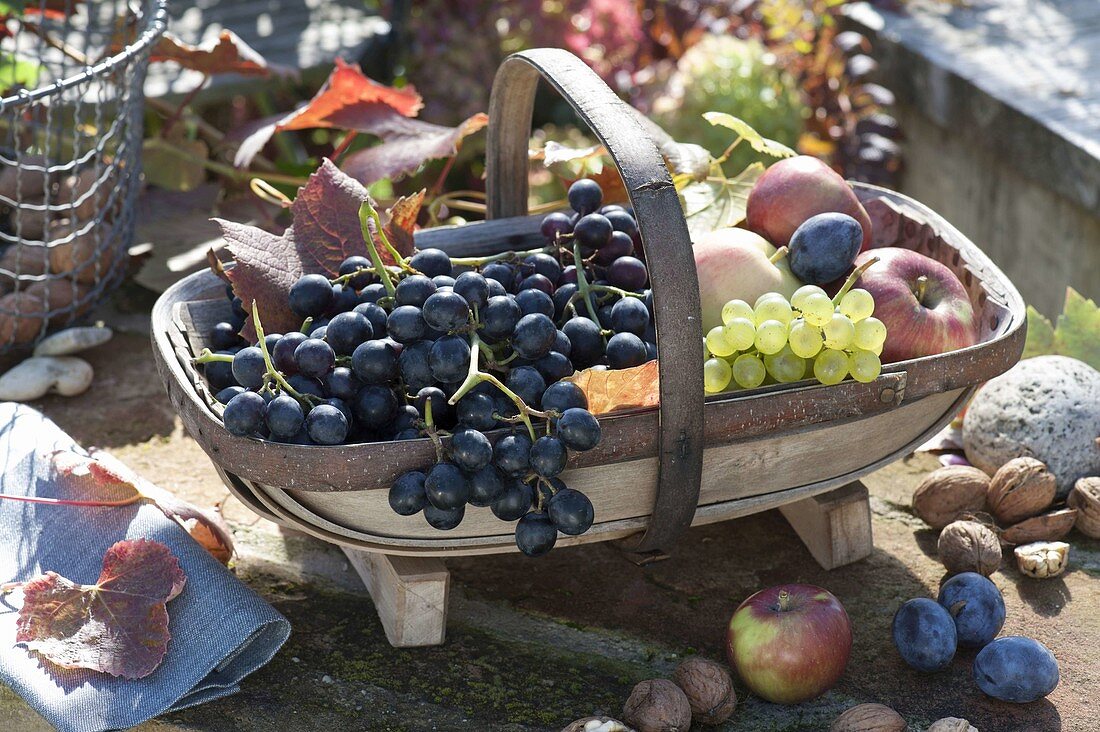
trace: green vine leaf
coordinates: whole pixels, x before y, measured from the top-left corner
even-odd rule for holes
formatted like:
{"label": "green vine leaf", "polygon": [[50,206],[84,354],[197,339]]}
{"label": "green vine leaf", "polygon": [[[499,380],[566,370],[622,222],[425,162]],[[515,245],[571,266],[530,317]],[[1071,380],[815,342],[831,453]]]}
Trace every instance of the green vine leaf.
{"label": "green vine leaf", "polygon": [[760,153],[779,158],[792,157],[798,155],[795,151],[779,142],[765,138],[746,122],[729,114],[721,112],[707,112],[702,115],[711,125],[720,126],[733,130],[737,135],[747,141],[754,150]]}
{"label": "green vine leaf", "polygon": [[1061,355],[1077,359],[1100,371],[1100,309],[1095,302],[1083,296],[1071,287],[1067,287],[1064,307],[1053,328],[1050,321],[1029,305],[1027,312],[1028,333],[1023,358],[1049,354]]}
{"label": "green vine leaf", "polygon": [[748,197],[756,181],[765,170],[763,163],[755,162],[733,178],[725,178],[719,165],[713,165],[708,180],[687,183],[679,192],[689,231],[693,239],[715,229],[735,226],[745,219]]}
{"label": "green vine leaf", "polygon": [[1028,305],[1026,310],[1027,334],[1022,358],[1027,358],[1054,353],[1055,333],[1053,323],[1032,306]]}

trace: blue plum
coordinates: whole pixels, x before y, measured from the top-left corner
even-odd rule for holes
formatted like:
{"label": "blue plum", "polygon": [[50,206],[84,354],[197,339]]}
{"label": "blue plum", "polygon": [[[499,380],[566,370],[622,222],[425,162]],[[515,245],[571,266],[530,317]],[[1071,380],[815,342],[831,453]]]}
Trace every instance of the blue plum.
{"label": "blue plum", "polygon": [[931,672],[943,669],[952,661],[957,648],[957,636],[954,619],[939,603],[927,598],[918,598],[907,601],[899,608],[894,617],[892,630],[895,646],[905,662],[919,671]]}
{"label": "blue plum", "polygon": [[1002,595],[994,583],[983,575],[973,572],[965,572],[952,577],[944,583],[940,590],[938,601],[954,618],[959,646],[980,649],[994,639],[1005,621],[1006,611]]}
{"label": "blue plum", "polygon": [[1009,636],[994,640],[979,652],[973,664],[973,678],[983,693],[1000,700],[1017,703],[1026,703],[1038,700],[1051,693],[1059,682],[1058,663],[1052,652],[1042,644],[1032,639],[1018,636]]}
{"label": "blue plum", "polygon": [[852,217],[841,213],[823,213],[811,217],[802,223],[791,236],[789,246],[789,266],[794,275],[807,284],[824,285],[834,281],[846,274],[860,251],[863,240],[863,230],[859,222]]}

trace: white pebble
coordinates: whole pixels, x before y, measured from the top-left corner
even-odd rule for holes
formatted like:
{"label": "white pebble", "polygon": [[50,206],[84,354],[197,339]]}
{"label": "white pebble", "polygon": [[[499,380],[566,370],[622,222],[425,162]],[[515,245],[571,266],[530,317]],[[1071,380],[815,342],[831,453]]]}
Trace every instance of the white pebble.
{"label": "white pebble", "polygon": [[324,674],[321,680],[323,684],[332,684],[334,681],[332,677],[326,674],[325,676]]}
{"label": "white pebble", "polygon": [[47,356],[29,358],[16,366],[0,377],[0,401],[31,401],[39,398],[52,391],[65,396],[73,396],[83,393],[91,385],[94,374],[92,367],[84,360],[73,357],[54,357]]}
{"label": "white pebble", "polygon": [[36,346],[33,352],[33,356],[62,356],[77,353],[105,343],[111,339],[113,335],[112,329],[103,326],[84,326],[65,329],[47,337]]}

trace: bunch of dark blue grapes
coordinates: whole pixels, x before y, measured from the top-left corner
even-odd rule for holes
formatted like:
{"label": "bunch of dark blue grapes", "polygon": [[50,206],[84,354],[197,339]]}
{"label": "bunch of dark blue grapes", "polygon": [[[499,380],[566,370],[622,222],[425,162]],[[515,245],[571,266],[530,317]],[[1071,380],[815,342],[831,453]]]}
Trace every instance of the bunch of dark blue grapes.
{"label": "bunch of dark blue grapes", "polygon": [[[547,245],[537,250],[472,259],[452,258],[439,249],[417,250],[398,275],[392,296],[366,257],[348,257],[333,278],[315,274],[300,277],[289,293],[289,307],[304,320],[301,332],[266,334],[263,343],[245,344],[238,335],[246,316],[238,300],[233,301],[233,320],[215,325],[209,339],[219,355],[204,363],[206,377],[223,408],[223,423],[232,434],[300,445],[332,445],[429,437],[435,442],[438,461],[429,469],[405,473],[390,487],[390,506],[402,516],[422,512],[430,525],[443,531],[460,525],[467,505],[490,508],[501,521],[516,521],[516,543],[525,554],[539,556],[553,547],[558,533],[582,535],[593,523],[592,503],[581,492],[567,488],[558,476],[565,469],[570,451],[590,450],[600,442],[600,427],[581,389],[565,379],[581,368],[630,368],[657,357],[647,268],[636,252],[639,230],[631,212],[620,206],[603,206],[599,184],[581,179],[568,190],[573,213],[551,213],[541,222]],[[493,441],[485,433],[502,429]]]}

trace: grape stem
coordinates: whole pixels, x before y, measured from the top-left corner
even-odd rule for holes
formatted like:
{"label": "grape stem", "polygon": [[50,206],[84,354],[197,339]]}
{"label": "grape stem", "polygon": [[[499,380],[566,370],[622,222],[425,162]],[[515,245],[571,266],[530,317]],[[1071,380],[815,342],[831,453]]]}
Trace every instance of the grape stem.
{"label": "grape stem", "polygon": [[524,423],[533,443],[537,439],[530,417],[545,418],[548,414],[529,408],[524,401],[492,374],[480,371],[478,366],[482,342],[476,333],[470,333],[471,352],[470,357],[470,365],[467,377],[449,400],[449,404],[454,405],[481,382],[488,382],[495,386],[513,402],[519,411],[518,420]]}
{"label": "grape stem", "polygon": [[781,246],[769,259],[769,263],[776,264],[787,256],[789,252],[789,248],[786,246]]}
{"label": "grape stem", "polygon": [[495,262],[502,261],[506,261],[539,253],[553,253],[557,247],[551,246],[546,246],[541,248],[519,251],[509,251],[482,257],[451,257],[452,265],[476,267]]}
{"label": "grape stem", "polygon": [[264,381],[274,380],[282,390],[295,399],[307,409],[313,406],[310,395],[304,395],[300,393],[291,386],[280,371],[275,368],[266,344],[263,328],[255,301],[252,302],[252,312],[253,324],[257,335],[259,347],[262,353],[267,370],[264,375]]}
{"label": "grape stem", "polygon": [[299,332],[306,335],[310,333],[312,328],[312,324],[314,320],[312,316],[308,316],[303,322]]}
{"label": "grape stem", "polygon": [[436,463],[443,462],[444,456],[444,451],[441,439],[439,434],[435,427],[432,409],[432,400],[430,396],[425,399],[425,422],[427,435],[431,439],[436,452]]}
{"label": "grape stem", "polygon": [[864,272],[871,266],[881,260],[877,257],[873,257],[853,271],[848,277],[841,288],[833,299],[833,303],[834,307],[839,306],[841,300],[854,286]]}
{"label": "grape stem", "polygon": [[234,358],[233,355],[213,353],[209,348],[204,348],[198,357],[194,359],[194,363],[202,364],[216,362],[232,362]]}
{"label": "grape stem", "polygon": [[599,325],[599,320],[594,306],[589,297],[590,287],[585,274],[584,269],[583,260],[580,253],[580,242],[574,242],[573,249],[573,256],[576,269],[578,293],[584,301],[587,310],[593,322]]}
{"label": "grape stem", "polygon": [[[380,238],[386,246],[390,249],[392,254],[397,254],[392,249],[383,231],[380,219],[377,212],[368,200],[364,200],[360,206],[359,215],[362,232],[375,272],[379,277],[389,296],[395,296],[395,286],[379,254],[372,234],[368,225],[368,221],[373,221]],[[396,255],[395,261],[403,261],[400,255]]]}

